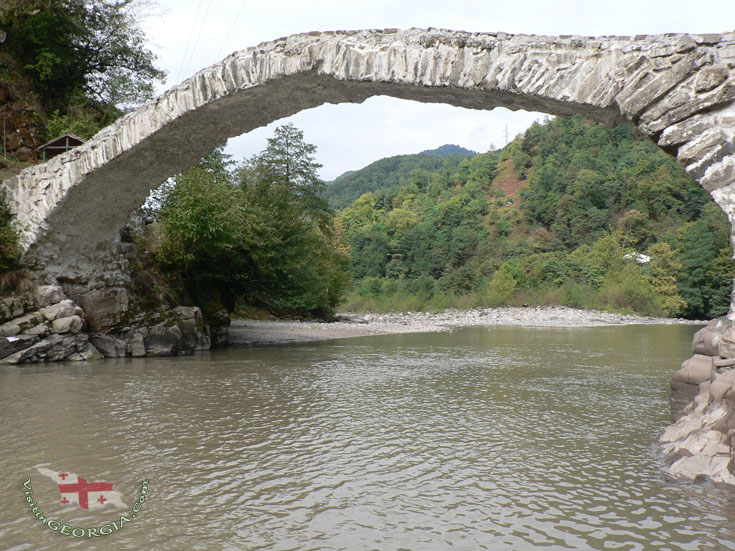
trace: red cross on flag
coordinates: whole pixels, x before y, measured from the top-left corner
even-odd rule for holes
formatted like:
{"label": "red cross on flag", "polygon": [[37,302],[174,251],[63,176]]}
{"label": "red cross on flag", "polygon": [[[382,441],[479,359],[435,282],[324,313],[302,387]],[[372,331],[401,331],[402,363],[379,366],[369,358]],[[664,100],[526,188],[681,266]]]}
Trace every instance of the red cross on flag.
{"label": "red cross on flag", "polygon": [[58,485],[61,496],[60,503],[65,504],[75,503],[84,509],[97,508],[109,504],[122,508],[127,508],[122,501],[122,493],[113,490],[113,484],[106,482],[89,482],[85,479],[73,473],[61,471],[54,471],[44,468],[37,468],[40,473],[50,478]]}

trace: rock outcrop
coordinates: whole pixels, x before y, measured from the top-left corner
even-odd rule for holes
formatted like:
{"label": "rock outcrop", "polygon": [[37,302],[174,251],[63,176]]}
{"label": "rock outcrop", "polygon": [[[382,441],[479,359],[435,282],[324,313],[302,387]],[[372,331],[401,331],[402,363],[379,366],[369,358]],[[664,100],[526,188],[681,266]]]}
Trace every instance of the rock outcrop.
{"label": "rock outcrop", "polygon": [[85,325],[84,311],[71,300],[67,299],[60,286],[41,286],[31,293],[0,299],[0,362],[14,364],[30,362],[66,360],[85,360],[103,358],[102,354],[89,341],[87,334],[83,332]]}
{"label": "rock outcrop", "polygon": [[[13,364],[67,360],[90,360],[126,356],[162,356],[188,354],[210,348],[210,338],[199,308],[180,306],[172,309],[162,308],[152,312],[142,312],[135,309],[126,289],[122,288],[91,290],[76,301],[68,298],[60,286],[40,286],[34,292],[0,299],[0,363]],[[85,304],[85,310],[79,306],[80,302]]]}
{"label": "rock outcrop", "polygon": [[724,317],[713,321],[695,335],[693,342],[693,357],[685,361],[671,381],[672,414],[676,420],[674,424],[667,428],[660,438],[663,450],[668,456],[670,464],[669,471],[675,476],[694,479],[699,476],[705,476],[715,481],[735,484],[735,323]]}

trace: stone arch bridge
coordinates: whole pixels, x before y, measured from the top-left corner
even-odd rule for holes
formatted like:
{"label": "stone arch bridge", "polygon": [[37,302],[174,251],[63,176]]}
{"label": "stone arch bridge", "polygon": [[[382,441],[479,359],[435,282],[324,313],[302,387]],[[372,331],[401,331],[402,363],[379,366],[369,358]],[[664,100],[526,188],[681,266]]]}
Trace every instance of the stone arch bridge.
{"label": "stone arch bridge", "polygon": [[[611,125],[625,121],[675,157],[735,222],[735,33],[708,35],[689,34],[625,37],[534,36],[413,29],[299,34],[236,52],[101,131],[82,146],[29,169],[1,185],[6,200],[22,226],[21,243],[25,263],[50,284],[56,280],[85,293],[82,299],[93,343],[108,356],[164,354],[206,346],[197,330],[197,314],[177,310],[154,326],[116,329],[95,318],[95,311],[127,312],[127,295],[114,289],[125,277],[125,255],[119,232],[154,187],[197,161],[227,139],[322,103],[361,102],[375,94],[486,110],[499,106],[565,115],[581,114]],[[735,368],[735,338],[735,310],[731,307],[730,319],[717,319],[694,337],[694,355],[671,380],[674,397],[685,403],[697,396],[687,412],[661,436],[663,448],[672,458],[671,473],[682,476],[704,475],[735,485]],[[77,341],[82,322],[70,301],[64,301],[5,324],[4,334],[16,334],[30,324],[53,319],[53,333],[60,333],[9,356],[12,362],[66,357],[75,350],[87,358],[86,338]],[[58,287],[49,286],[44,292],[62,293]]]}
{"label": "stone arch bridge", "polygon": [[626,37],[537,36],[413,29],[402,31],[391,29],[297,34],[236,52],[192,77],[100,132],[84,145],[41,165],[33,166],[3,184],[4,196],[21,224],[21,246],[27,266],[38,269],[48,283],[58,278],[91,287],[115,283],[114,254],[117,234],[153,188],[194,163],[230,138],[297,112],[326,103],[361,102],[376,94],[483,110],[501,106],[567,116],[579,113],[611,125],[628,120],[639,134],[648,136],[680,161],[727,213],[732,223],[735,219],[735,33],[706,35],[684,34]]}

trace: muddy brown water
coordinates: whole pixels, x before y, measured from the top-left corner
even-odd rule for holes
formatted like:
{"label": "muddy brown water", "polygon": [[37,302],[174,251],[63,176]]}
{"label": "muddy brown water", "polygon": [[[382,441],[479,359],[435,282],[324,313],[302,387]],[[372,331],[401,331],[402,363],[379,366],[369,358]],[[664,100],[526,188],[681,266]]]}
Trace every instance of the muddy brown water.
{"label": "muddy brown water", "polygon": [[[693,326],[627,326],[583,329],[469,328],[445,334],[420,334],[346,339],[303,344],[230,349],[181,358],[107,360],[88,364],[65,363],[0,368],[0,549],[25,550],[89,549],[216,550],[474,550],[577,549],[674,550],[735,549],[735,488],[670,480],[655,447],[655,439],[669,422],[668,381],[690,350]],[[36,471],[39,466],[76,473],[90,481],[110,481],[121,491],[128,509],[80,509],[61,504],[56,484]],[[30,477],[34,500],[45,517],[73,529],[110,528],[110,535],[66,535],[40,522],[26,504],[23,483]],[[135,518],[114,529],[108,523],[130,517],[143,480],[148,480],[148,496]]]}

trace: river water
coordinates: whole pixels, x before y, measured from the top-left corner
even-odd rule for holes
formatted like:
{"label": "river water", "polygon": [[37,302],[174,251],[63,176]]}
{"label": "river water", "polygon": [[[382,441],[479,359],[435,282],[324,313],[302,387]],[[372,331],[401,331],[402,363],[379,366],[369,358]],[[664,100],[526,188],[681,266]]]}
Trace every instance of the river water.
{"label": "river water", "polygon": [[[0,473],[0,549],[27,550],[88,549],[215,550],[437,550],[612,549],[711,550],[735,549],[735,488],[670,480],[656,451],[655,438],[669,422],[668,380],[689,353],[694,326],[628,326],[584,329],[468,328],[445,334],[420,334],[348,339],[296,345],[230,349],[181,358],[108,360],[89,364],[60,364],[0,368]],[[56,483],[37,472],[38,466],[73,473],[90,481],[111,481],[122,493],[127,509],[104,508],[84,510],[61,503]],[[53,531],[36,519],[26,503],[23,484],[31,477],[32,497],[48,519],[56,519],[63,528]],[[101,537],[87,530],[81,539],[60,530],[99,528],[122,517],[132,519]],[[147,500],[131,517],[143,480],[148,480]]]}

